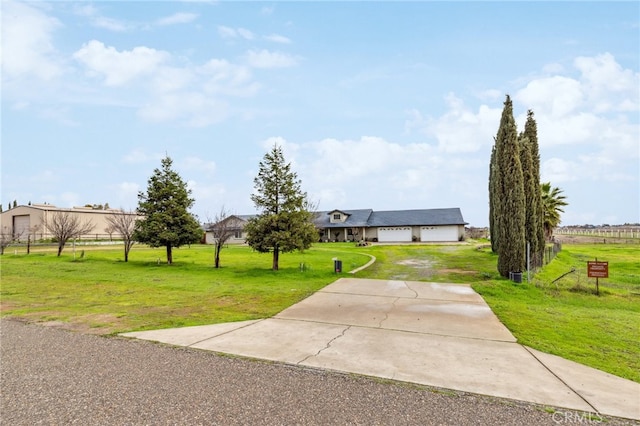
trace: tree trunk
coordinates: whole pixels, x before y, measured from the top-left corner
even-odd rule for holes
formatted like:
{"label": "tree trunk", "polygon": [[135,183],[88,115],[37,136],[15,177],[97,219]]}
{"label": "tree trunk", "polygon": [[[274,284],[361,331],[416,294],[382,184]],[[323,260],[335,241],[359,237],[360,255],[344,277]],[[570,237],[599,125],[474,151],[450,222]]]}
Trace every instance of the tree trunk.
{"label": "tree trunk", "polygon": [[166,249],[167,258],[167,262],[170,266],[172,263],[172,248],[171,244],[167,244]]}
{"label": "tree trunk", "polygon": [[220,244],[216,243],[215,252],[215,268],[219,268],[220,266],[220,254],[221,248]]}
{"label": "tree trunk", "polygon": [[273,256],[273,261],[272,270],[277,271],[279,268],[279,249],[277,245],[274,247]]}
{"label": "tree trunk", "polygon": [[57,254],[58,258],[60,256],[64,246],[63,244],[59,243],[58,248]]}
{"label": "tree trunk", "polygon": [[128,262],[129,247],[128,247],[126,242],[125,241],[124,256],[124,261],[127,262]]}

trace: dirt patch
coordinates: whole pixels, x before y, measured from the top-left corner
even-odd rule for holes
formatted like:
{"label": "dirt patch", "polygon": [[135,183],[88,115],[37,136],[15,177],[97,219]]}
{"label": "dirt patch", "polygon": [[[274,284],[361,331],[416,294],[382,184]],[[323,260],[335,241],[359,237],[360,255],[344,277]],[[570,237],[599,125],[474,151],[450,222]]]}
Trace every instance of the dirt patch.
{"label": "dirt patch", "polygon": [[30,323],[36,323],[43,326],[57,328],[77,332],[84,334],[103,335],[110,334],[116,331],[123,329],[122,320],[113,314],[89,314],[75,317],[64,320],[60,319],[42,320],[43,317],[54,317],[59,315],[52,315],[52,312],[37,312],[24,315],[15,318]]}
{"label": "dirt patch", "polygon": [[431,269],[431,268],[434,264],[434,262],[430,260],[426,259],[406,259],[396,263],[404,266],[408,266],[420,269]]}

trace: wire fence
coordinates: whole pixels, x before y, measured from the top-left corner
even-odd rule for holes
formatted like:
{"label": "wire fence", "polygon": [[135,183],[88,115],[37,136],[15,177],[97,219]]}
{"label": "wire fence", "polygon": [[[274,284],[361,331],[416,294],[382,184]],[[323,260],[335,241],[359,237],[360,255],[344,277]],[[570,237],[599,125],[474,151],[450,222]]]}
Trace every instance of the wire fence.
{"label": "wire fence", "polygon": [[556,241],[552,244],[546,245],[543,256],[543,261],[544,265],[546,265],[552,261],[562,249],[562,243],[558,241]]}

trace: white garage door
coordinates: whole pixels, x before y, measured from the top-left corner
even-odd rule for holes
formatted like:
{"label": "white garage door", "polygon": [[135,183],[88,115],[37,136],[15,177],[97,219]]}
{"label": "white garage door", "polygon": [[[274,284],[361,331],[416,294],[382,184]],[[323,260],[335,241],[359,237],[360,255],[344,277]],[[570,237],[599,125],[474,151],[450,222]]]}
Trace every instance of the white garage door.
{"label": "white garage door", "polygon": [[411,242],[412,238],[411,227],[383,227],[378,229],[378,242]]}
{"label": "white garage door", "polygon": [[21,215],[19,216],[14,216],[13,221],[14,219],[13,227],[14,235],[18,237],[21,240],[26,240],[28,236],[29,232],[30,224],[30,215]]}
{"label": "white garage door", "polygon": [[437,242],[458,241],[458,231],[456,226],[422,226],[420,232],[422,242]]}

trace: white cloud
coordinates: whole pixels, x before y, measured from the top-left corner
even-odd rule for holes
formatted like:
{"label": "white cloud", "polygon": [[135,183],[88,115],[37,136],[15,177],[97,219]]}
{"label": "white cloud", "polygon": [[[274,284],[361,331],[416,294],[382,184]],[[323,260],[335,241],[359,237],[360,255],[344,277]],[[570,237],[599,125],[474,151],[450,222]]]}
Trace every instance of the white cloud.
{"label": "white cloud", "polygon": [[557,158],[552,158],[541,163],[541,180],[544,182],[552,182],[555,187],[564,182],[575,181],[582,178],[579,165],[574,161]]}
{"label": "white cloud", "polygon": [[233,28],[225,26],[218,26],[218,34],[223,38],[228,39],[232,39],[239,38],[247,40],[253,40],[255,37],[253,33],[249,30],[244,28]]}
{"label": "white cloud", "polygon": [[83,47],[73,54],[74,58],[86,66],[90,74],[95,74],[104,75],[105,79],[105,84],[109,86],[121,86],[140,76],[151,74],[157,69],[159,65],[167,61],[170,57],[169,53],[142,46],[136,47],[129,51],[119,51],[111,46],[107,47],[101,41],[93,40],[81,46]]}
{"label": "white cloud", "polygon": [[101,16],[97,16],[92,19],[92,23],[94,26],[116,32],[124,32],[133,29],[133,25],[120,20],[115,19]]}
{"label": "white cloud", "polygon": [[261,85],[254,81],[250,67],[234,64],[222,59],[212,59],[201,65],[188,64],[181,67],[167,65],[172,58],[169,53],[142,46],[136,47],[129,51],[119,51],[115,48],[106,46],[101,42],[94,40],[85,45],[74,54],[75,59],[86,66],[88,75],[104,76],[105,85],[112,87],[124,86],[142,77],[146,78],[135,88],[146,97],[139,104],[138,116],[148,121],[156,122],[177,121],[190,127],[205,127],[225,120],[229,115],[230,108],[226,99],[230,97],[253,97],[260,89]]}
{"label": "white cloud", "polygon": [[99,9],[92,4],[75,4],[73,10],[76,15],[88,18],[91,24],[96,27],[105,29],[116,32],[123,32],[131,30],[136,27],[134,24],[120,20],[103,16],[100,13]]}
{"label": "white cloud", "polygon": [[204,77],[203,88],[208,94],[219,94],[244,97],[254,95],[259,90],[260,85],[253,81],[251,71],[248,67],[233,64],[225,60],[216,59],[212,59],[197,69],[198,74]]}
{"label": "white cloud", "polygon": [[197,78],[194,74],[193,70],[189,68],[183,68],[163,66],[164,67],[159,67],[150,80],[153,88],[156,93],[163,93],[181,90],[189,87]]}
{"label": "white cloud", "polygon": [[180,161],[178,165],[179,165],[180,169],[191,172],[203,172],[208,175],[214,174],[216,170],[216,165],[214,161],[206,161],[199,157],[190,156]]}
{"label": "white cloud", "polygon": [[584,95],[580,82],[574,79],[562,76],[553,76],[544,78],[536,79],[529,82],[526,87],[518,91],[513,98],[522,104],[527,105],[539,115],[549,115],[555,119],[563,117],[575,111],[584,101]]}
{"label": "white cloud", "polygon": [[179,24],[183,24],[192,22],[198,18],[198,14],[190,13],[179,12],[166,17],[164,17],[156,21],[156,24],[160,26],[165,26]]}
{"label": "white cloud", "polygon": [[73,192],[64,192],[59,195],[54,203],[59,207],[71,207],[82,206],[87,203],[82,201],[82,197],[77,193]]}
{"label": "white cloud", "polygon": [[138,114],[142,119],[153,122],[177,121],[181,122],[190,127],[204,127],[225,120],[229,113],[229,108],[226,102],[208,97],[201,93],[193,92],[185,92],[177,94],[162,94],[152,102],[140,108]]}
{"label": "white cloud", "polygon": [[7,77],[12,78],[24,78],[30,76],[43,80],[50,80],[62,74],[63,68],[52,40],[54,31],[63,26],[57,19],[47,16],[39,9],[26,4],[9,0],[2,2],[1,20],[2,24],[2,53],[1,58],[2,62],[3,80]]}
{"label": "white cloud", "polygon": [[125,156],[121,159],[125,163],[138,164],[148,162],[148,161],[157,157],[156,155],[150,155],[140,149],[135,149],[124,155]]}
{"label": "white cloud", "polygon": [[[209,213],[212,211],[212,207],[217,205],[220,206],[225,203],[220,200],[224,200],[227,194],[225,186],[218,183],[203,182],[194,180],[190,180],[187,182],[187,186],[192,192],[192,196],[196,201],[197,204],[204,207],[200,210],[205,212],[203,216],[199,217],[200,221],[207,220],[214,217]],[[214,207],[215,214],[217,212]]]}
{"label": "white cloud", "polygon": [[48,120],[51,120],[59,123],[65,126],[76,127],[80,125],[80,123],[72,118],[72,114],[69,107],[61,107],[57,106],[55,107],[45,107],[40,110],[40,116]]}
{"label": "white cloud", "polygon": [[577,57],[573,62],[574,69],[579,72],[579,76],[573,77],[559,74],[566,72],[563,67],[557,64],[546,65],[543,70],[554,75],[532,79],[525,87],[517,92],[514,99],[534,110],[538,115],[548,115],[555,120],[571,114],[588,112],[598,114],[614,111],[637,111],[640,107],[640,73],[622,67],[609,52],[592,57]]}
{"label": "white cloud", "polygon": [[266,15],[271,15],[273,14],[275,10],[275,6],[263,6],[261,10],[261,14]]}
{"label": "white cloud", "polygon": [[273,52],[263,49],[259,51],[251,50],[246,53],[246,58],[249,65],[256,68],[285,68],[294,66],[298,64],[298,59],[295,57],[285,53],[277,52]]}
{"label": "white cloud", "polygon": [[427,120],[427,124],[425,130],[427,134],[433,136],[438,142],[438,147],[441,152],[453,153],[470,152],[477,152],[493,143],[493,136],[497,130],[495,123],[500,121],[501,109],[481,105],[477,112],[472,111],[463,104],[465,103],[451,92],[445,99],[448,105],[448,111],[440,117]]}
{"label": "white cloud", "polygon": [[621,111],[638,111],[640,107],[640,73],[622,67],[609,52],[595,57],[579,57],[574,60],[574,65],[581,73],[581,81],[585,88],[592,110],[598,112]]}
{"label": "white cloud", "polygon": [[579,57],[574,60],[574,64],[577,69],[581,71],[583,80],[589,87],[597,89],[604,89],[615,92],[622,92],[634,90],[638,89],[638,74],[629,69],[624,69],[618,64],[613,56],[609,52],[593,57]]}
{"label": "white cloud", "polygon": [[123,182],[110,186],[109,189],[116,195],[115,199],[108,200],[111,208],[121,208],[126,211],[132,211],[136,209],[138,199],[137,196],[142,189],[138,183],[132,182]]}
{"label": "white cloud", "polygon": [[284,36],[276,34],[272,34],[264,37],[266,40],[277,43],[286,44],[291,44],[291,40],[288,38]]}
{"label": "white cloud", "polygon": [[427,143],[411,144],[401,144],[388,141],[383,138],[365,136],[357,140],[326,139],[319,141],[293,144],[280,137],[270,138],[264,142],[266,150],[276,142],[284,147],[285,159],[292,163],[293,169],[301,179],[303,190],[307,191],[312,201],[320,201],[320,209],[342,208],[364,208],[387,209],[438,207],[461,207],[463,199],[473,203],[481,202],[486,192],[486,181],[472,178],[485,171],[486,161],[479,161],[476,154],[460,154],[452,158]]}

